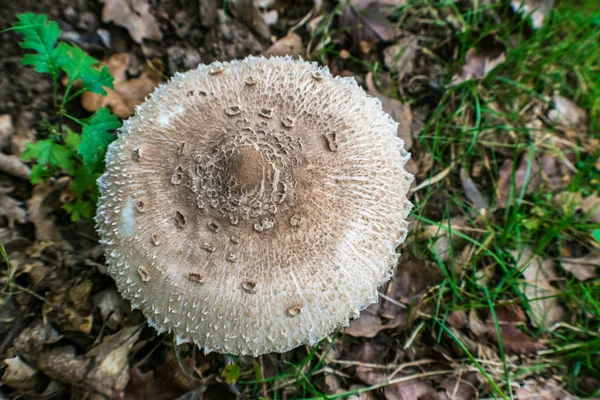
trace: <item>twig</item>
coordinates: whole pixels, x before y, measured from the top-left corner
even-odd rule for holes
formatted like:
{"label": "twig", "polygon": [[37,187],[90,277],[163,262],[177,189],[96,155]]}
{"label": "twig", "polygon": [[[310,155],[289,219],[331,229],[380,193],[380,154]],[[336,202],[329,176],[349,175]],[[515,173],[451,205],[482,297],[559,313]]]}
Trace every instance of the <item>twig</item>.
{"label": "twig", "polygon": [[265,398],[268,398],[267,388],[266,386],[264,374],[264,369],[263,356],[259,354],[258,360],[259,364],[259,368],[261,385],[262,396]]}

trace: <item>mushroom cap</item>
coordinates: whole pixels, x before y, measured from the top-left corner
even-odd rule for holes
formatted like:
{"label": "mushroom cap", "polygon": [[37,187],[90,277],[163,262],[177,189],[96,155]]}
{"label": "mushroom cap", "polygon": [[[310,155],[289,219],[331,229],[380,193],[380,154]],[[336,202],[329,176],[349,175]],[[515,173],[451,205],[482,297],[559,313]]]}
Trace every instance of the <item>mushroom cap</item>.
{"label": "mushroom cap", "polygon": [[126,121],[117,140],[111,144],[106,157],[106,172],[98,181],[101,195],[96,216],[98,230],[105,249],[109,271],[122,294],[143,312],[157,331],[171,330],[180,342],[191,341],[208,351],[254,356],[273,351],[284,352],[303,344],[313,344],[343,325],[378,298],[377,288],[389,279],[399,258],[396,248],[405,239],[410,208],[407,193],[413,177],[403,169],[410,156],[396,135],[397,125],[376,99],[365,94],[352,78],[332,77],[327,68],[287,57],[263,58],[249,57],[243,60],[207,65],[173,77],[136,110],[136,115]]}

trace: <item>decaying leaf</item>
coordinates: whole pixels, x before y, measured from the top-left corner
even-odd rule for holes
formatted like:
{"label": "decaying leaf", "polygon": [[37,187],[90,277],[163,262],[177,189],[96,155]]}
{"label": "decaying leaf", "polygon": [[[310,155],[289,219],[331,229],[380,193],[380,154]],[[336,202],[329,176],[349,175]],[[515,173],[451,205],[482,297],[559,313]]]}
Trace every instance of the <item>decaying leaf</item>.
{"label": "decaying leaf", "polygon": [[289,32],[287,35],[279,39],[264,52],[261,54],[267,57],[272,56],[282,56],[289,55],[293,57],[296,57],[304,53],[304,47],[302,42],[302,38],[297,33],[293,32]]}
{"label": "decaying leaf", "polygon": [[383,323],[382,325],[381,319],[378,315],[368,310],[368,308],[362,311],[358,319],[351,320],[349,326],[346,330],[346,334],[356,337],[361,337],[372,338],[376,336],[378,332],[382,329]]}
{"label": "decaying leaf", "polygon": [[64,287],[59,288],[47,294],[46,299],[48,300],[42,306],[42,316],[56,324],[62,331],[72,331],[87,334],[91,332],[93,317],[88,299],[92,286],[90,281],[85,281],[68,289]]}
{"label": "decaying leaf", "polygon": [[548,328],[552,326],[553,324],[562,320],[565,314],[565,310],[556,297],[560,291],[552,286],[551,282],[557,279],[557,275],[554,262],[548,259],[544,259],[534,254],[530,248],[526,247],[520,252],[514,251],[510,253],[517,262],[517,267],[522,271],[525,281],[523,284],[523,291],[529,302],[529,316],[533,325],[537,327],[542,326]]}
{"label": "decaying leaf", "polygon": [[487,200],[481,193],[465,169],[461,169],[460,174],[461,183],[466,196],[472,203],[474,208],[478,213],[482,213],[489,209],[489,204]]}
{"label": "decaying leaf", "polygon": [[11,187],[0,187],[0,216],[5,216],[8,220],[10,225],[14,224],[15,221],[21,224],[27,223],[27,213],[22,207],[21,202],[14,199],[7,194],[11,193],[15,189]]}
{"label": "decaying leaf", "polygon": [[269,39],[271,32],[263,17],[256,6],[254,0],[230,0],[227,4],[231,7],[231,11],[235,17],[241,20],[253,30],[257,34],[264,39]]}
{"label": "decaying leaf", "polygon": [[353,46],[365,53],[369,53],[378,42],[382,41],[391,41],[399,36],[400,30],[397,24],[391,22],[382,8],[382,4],[378,1],[353,0],[343,7],[338,23],[341,31],[349,31],[352,41]]}
{"label": "decaying leaf", "polygon": [[34,390],[39,384],[41,380],[40,374],[34,369],[22,360],[18,355],[12,358],[5,359],[4,362],[7,366],[2,377],[2,382],[11,388],[22,391],[27,391]]}
{"label": "decaying leaf", "polygon": [[[536,157],[530,158],[528,153],[524,153],[521,158],[518,166],[514,173],[514,182],[513,179],[513,161],[509,159],[504,160],[499,170],[499,177],[496,189],[496,206],[500,208],[505,208],[510,196],[514,199],[519,197],[521,193],[528,194],[533,192],[543,184],[551,189],[556,189],[560,187],[562,182],[566,181],[570,171],[559,158],[549,154],[543,155],[539,161]],[[512,190],[514,184],[514,192]]]}
{"label": "decaying leaf", "polygon": [[101,0],[104,5],[102,12],[102,22],[112,22],[127,29],[131,37],[136,43],[141,44],[144,39],[157,40],[161,40],[163,36],[158,23],[150,11],[150,4],[145,0]]}
{"label": "decaying leaf", "polygon": [[520,12],[526,15],[531,15],[532,25],[535,29],[539,29],[543,24],[544,19],[548,16],[552,9],[554,4],[554,0],[511,0],[510,5],[516,12]]}
{"label": "decaying leaf", "polygon": [[139,327],[125,328],[111,336],[106,336],[101,344],[96,346],[85,355],[77,354],[73,346],[52,346],[52,337],[56,335],[52,328],[38,321],[22,331],[13,343],[19,355],[31,366],[57,381],[98,392],[104,396],[112,398],[123,390],[129,378],[128,354],[131,348],[138,338],[141,331]]}
{"label": "decaying leaf", "polygon": [[[441,389],[442,387],[445,391],[448,400],[469,400],[478,398],[477,393],[478,379],[476,373],[469,373],[456,377],[451,377],[441,384]],[[442,400],[443,396],[440,396],[440,400]]]}
{"label": "decaying leaf", "polygon": [[65,246],[69,246],[68,242],[64,241],[60,233],[55,225],[55,218],[53,214],[54,210],[59,209],[61,205],[61,195],[69,188],[70,182],[70,177],[62,177],[54,181],[49,181],[46,183],[39,183],[34,186],[31,198],[27,202],[27,206],[30,220],[34,223],[36,239],[40,241],[53,242],[64,242]]}
{"label": "decaying leaf", "polygon": [[593,194],[583,199],[582,200],[580,208],[587,215],[589,220],[596,223],[600,223],[600,197],[594,194]]}
{"label": "decaying leaf", "polygon": [[587,121],[587,116],[586,112],[571,100],[562,96],[554,95],[553,98],[554,108],[548,112],[548,116],[551,120],[560,125],[575,127],[585,125]]}
{"label": "decaying leaf", "polygon": [[576,277],[580,281],[584,281],[596,277],[600,266],[600,253],[596,252],[594,253],[590,253],[582,257],[573,258],[571,257],[562,259],[561,262],[563,269]]}
{"label": "decaying leaf", "polygon": [[397,40],[395,44],[389,46],[384,49],[384,62],[387,67],[396,74],[397,85],[400,87],[405,76],[412,73],[414,69],[414,61],[419,49],[418,42],[418,38],[414,36],[407,36]]}
{"label": "decaying leaf", "polygon": [[371,71],[366,76],[367,92],[369,95],[377,97],[381,101],[383,110],[392,116],[392,118],[398,123],[397,136],[404,140],[406,150],[410,150],[413,141],[411,133],[412,119],[412,114],[410,106],[408,103],[403,103],[396,99],[387,96],[380,92],[375,85]]}
{"label": "decaying leaf", "polygon": [[569,400],[574,398],[561,388],[554,379],[541,379],[539,380],[528,380],[515,390],[515,396],[517,399],[540,400]]}
{"label": "decaying leaf", "polygon": [[430,383],[417,379],[412,379],[407,381],[388,385],[384,388],[384,393],[386,400],[398,400],[421,399],[433,399],[437,398],[437,393]]}
{"label": "decaying leaf", "polygon": [[470,48],[466,54],[465,63],[456,74],[454,74],[449,85],[450,86],[455,86],[464,82],[472,80],[481,80],[487,77],[490,72],[505,61],[506,55],[504,51],[492,50],[479,52],[474,48]]}
{"label": "decaying leaf", "polygon": [[475,339],[483,345],[487,344],[491,341],[497,344],[501,341],[504,348],[509,354],[531,354],[545,348],[544,344],[540,339],[534,338],[518,328],[518,326],[524,323],[526,319],[522,310],[517,305],[495,306],[494,309],[498,323],[499,331],[497,328],[493,317],[489,310],[480,311],[483,316],[483,320],[480,316],[477,310],[472,309],[467,312],[461,311],[455,311],[450,314],[447,319],[447,323],[452,327],[456,329],[464,329],[468,328],[473,334]]}
{"label": "decaying leaf", "polygon": [[144,101],[145,97],[152,93],[160,81],[160,74],[163,68],[161,60],[152,60],[152,66],[146,65],[143,71],[139,77],[131,79],[127,79],[127,70],[130,60],[129,54],[125,53],[117,53],[112,56],[105,62],[114,78],[114,90],[109,88],[105,88],[107,95],[103,96],[90,92],[84,92],[82,95],[82,106],[89,111],[95,111],[108,105],[114,114],[121,118],[127,118],[133,114],[136,106],[140,104]]}

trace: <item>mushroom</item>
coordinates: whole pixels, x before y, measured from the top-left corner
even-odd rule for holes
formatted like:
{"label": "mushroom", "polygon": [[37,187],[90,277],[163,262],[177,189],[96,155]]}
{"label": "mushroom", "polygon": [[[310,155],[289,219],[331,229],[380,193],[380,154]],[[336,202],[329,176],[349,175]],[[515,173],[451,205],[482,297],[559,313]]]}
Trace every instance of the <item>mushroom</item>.
{"label": "mushroom", "polygon": [[336,78],[315,63],[283,57],[265,58],[250,57],[226,63],[217,62],[173,77],[168,84],[160,86],[146,102],[137,108],[136,115],[125,122],[118,139],[111,144],[106,157],[106,173],[99,179],[100,197],[96,220],[110,272],[123,296],[143,312],[156,330],[173,332],[179,342],[192,342],[208,351],[255,356],[273,351],[284,352],[303,344],[313,344],[343,325],[378,298],[377,288],[389,279],[399,258],[396,247],[404,241],[411,207],[406,195],[413,178],[404,168],[409,156],[396,133],[397,122],[381,110],[381,101],[367,95],[352,78]]}

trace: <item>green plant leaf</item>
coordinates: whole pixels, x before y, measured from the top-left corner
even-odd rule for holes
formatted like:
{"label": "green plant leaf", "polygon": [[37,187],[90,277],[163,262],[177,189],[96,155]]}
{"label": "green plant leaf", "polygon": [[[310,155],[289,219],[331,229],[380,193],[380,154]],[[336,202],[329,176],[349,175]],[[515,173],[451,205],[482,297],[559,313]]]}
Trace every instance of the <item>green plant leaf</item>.
{"label": "green plant leaf", "polygon": [[600,242],[600,228],[598,229],[594,229],[596,230],[592,231],[592,236],[599,244]]}
{"label": "green plant leaf", "polygon": [[93,174],[85,164],[81,164],[75,172],[71,185],[72,189],[78,197],[83,196],[85,192],[91,191],[91,192],[95,191],[95,185],[96,175]]}
{"label": "green plant leaf", "polygon": [[77,153],[77,150],[82,138],[80,134],[76,133],[71,130],[67,128],[67,134],[65,140],[65,144],[73,153]]}
{"label": "green plant leaf", "polygon": [[60,66],[65,60],[64,58],[65,54],[55,46],[57,40],[60,35],[60,29],[57,23],[53,21],[49,21],[45,15],[38,15],[31,13],[17,14],[18,22],[13,23],[13,28],[23,35],[23,41],[19,43],[22,48],[34,50],[36,53],[25,55],[22,60],[22,65],[29,65],[33,67],[35,71],[42,73],[49,73],[52,77],[54,81],[57,78],[60,71]]}
{"label": "green plant leaf", "polygon": [[100,70],[94,67],[98,62],[96,59],[90,56],[77,46],[73,46],[63,42],[58,45],[58,50],[66,56],[61,58],[62,63],[59,65],[69,78],[71,82],[81,79],[82,83],[82,90],[96,93],[102,95],[106,95],[107,93],[103,86],[114,88],[113,83],[113,78],[105,65]]}
{"label": "green plant leaf", "polygon": [[62,206],[70,215],[72,221],[77,221],[82,218],[88,219],[92,217],[94,213],[95,206],[93,202],[86,200],[78,199],[73,203],[67,203]]}
{"label": "green plant leaf", "polygon": [[34,143],[27,143],[25,151],[21,154],[24,161],[29,161],[36,159],[37,163],[32,170],[31,181],[34,184],[52,175],[57,167],[69,174],[73,175],[75,171],[75,165],[72,157],[73,153],[65,146],[56,143],[51,137],[47,139],[41,140]]}
{"label": "green plant leaf", "polygon": [[101,108],[89,118],[82,120],[78,120],[83,127],[81,142],[78,146],[78,152],[82,157],[84,161],[92,171],[95,171],[104,159],[108,145],[116,139],[116,135],[109,133],[109,131],[120,127],[121,123],[117,117],[107,108]]}
{"label": "green plant leaf", "polygon": [[224,379],[227,384],[232,385],[230,384],[234,384],[239,380],[240,374],[240,367],[236,364],[230,364],[224,367],[221,375]]}

